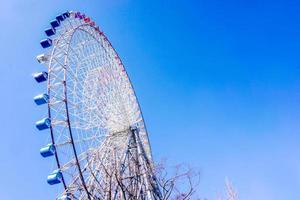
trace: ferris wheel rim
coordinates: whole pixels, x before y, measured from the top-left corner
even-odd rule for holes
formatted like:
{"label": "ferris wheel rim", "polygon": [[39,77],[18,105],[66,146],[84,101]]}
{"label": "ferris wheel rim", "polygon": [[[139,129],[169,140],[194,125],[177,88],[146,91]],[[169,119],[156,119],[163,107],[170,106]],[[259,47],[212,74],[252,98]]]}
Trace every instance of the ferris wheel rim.
{"label": "ferris wheel rim", "polygon": [[[85,191],[87,193],[89,200],[90,198],[90,196],[84,179],[83,176],[80,164],[78,160],[77,150],[75,145],[74,142],[72,130],[72,128],[69,115],[68,100],[68,95],[66,83],[66,76],[64,80],[63,79],[64,91],[65,100],[64,102],[66,109],[66,121],[68,125],[69,134],[71,141],[70,141],[72,146],[73,152],[76,162],[76,164],[80,178],[81,181]],[[58,169],[60,169],[61,168],[59,160],[59,156],[57,151],[55,151],[55,155]],[[53,138],[52,143],[55,144],[54,133],[52,126],[51,127],[50,131],[51,135],[51,138]],[[64,175],[62,172],[62,181],[65,189],[66,191],[67,187],[65,181]],[[51,59],[49,65],[50,66],[52,61],[52,57],[57,47],[58,46],[54,46],[54,47],[51,54]],[[70,42],[72,39],[73,35],[76,31],[76,30],[81,28],[79,26],[75,28],[70,38]],[[67,43],[67,51],[69,51],[70,45],[70,43]],[[51,118],[51,112],[49,108],[48,113],[49,118]],[[66,59],[68,56],[68,54],[66,54],[65,57],[64,65],[66,65]],[[48,92],[49,96],[51,96],[50,93],[51,90],[49,89]],[[90,25],[84,24],[80,26],[84,26],[88,26]],[[49,81],[50,83],[50,77],[51,73],[49,73]],[[50,88],[49,85],[49,82],[47,87]],[[49,103],[48,106],[50,107]],[[63,35],[59,36],[62,37],[62,36]]]}
{"label": "ferris wheel rim", "polygon": [[[113,47],[111,43],[104,33],[102,31],[102,35],[108,43],[109,44],[109,48],[111,48],[116,56],[116,58],[115,59],[119,61],[122,67],[123,67],[130,84],[133,90],[133,95],[134,95],[136,99],[136,103],[138,104],[138,108],[140,112],[145,131],[146,131],[146,136],[148,140],[148,145],[150,149],[150,154],[152,153],[150,144],[147,132],[146,124],[144,119],[142,110],[136,94],[136,90],[135,92],[134,87],[130,78],[128,75],[128,73],[125,69],[125,67],[122,61],[114,47]],[[69,129],[69,134],[71,138],[71,143],[74,150],[74,152],[76,152],[76,146],[74,142],[72,130],[72,126],[69,117],[67,117],[67,121]],[[65,81],[64,86],[66,94],[66,99],[64,103],[66,107],[67,115],[69,114],[68,102],[67,98],[68,94],[67,92],[66,79],[63,81]],[[55,131],[51,124],[50,129],[52,144],[56,145],[56,141],[54,137],[54,133]],[[55,156],[58,169],[62,168],[61,167],[61,164],[59,159],[60,157],[58,153],[59,152],[55,152]],[[79,164],[77,160],[76,166],[81,177],[82,176],[82,172],[80,168],[80,162]],[[51,112],[50,107],[52,106],[48,104],[48,115],[50,119],[51,117]],[[67,186],[64,179],[64,174],[62,174],[62,175],[63,184],[66,191],[67,187]],[[48,93],[50,97],[51,93],[51,91],[49,87],[50,78],[49,78],[48,83]],[[56,46],[53,47],[51,58],[52,58],[54,50],[56,49]],[[74,153],[75,158],[78,160],[78,156],[76,155],[77,153]],[[93,26],[89,25],[84,25],[90,27],[94,28]],[[87,190],[86,188],[87,195],[89,195]],[[51,73],[49,73],[49,77],[50,77]],[[69,45],[68,43],[68,49],[69,47],[70,43]],[[76,29],[79,28],[78,26]],[[83,180],[81,181],[84,181],[84,177]],[[73,33],[74,34],[75,30]]]}

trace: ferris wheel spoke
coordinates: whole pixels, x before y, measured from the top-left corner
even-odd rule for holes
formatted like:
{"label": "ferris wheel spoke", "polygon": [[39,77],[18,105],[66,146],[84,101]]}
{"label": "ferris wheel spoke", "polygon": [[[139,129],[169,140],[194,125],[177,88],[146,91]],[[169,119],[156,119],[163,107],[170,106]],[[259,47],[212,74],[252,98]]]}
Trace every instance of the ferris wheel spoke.
{"label": "ferris wheel spoke", "polygon": [[[103,137],[106,137],[102,135],[98,135],[96,136],[89,137],[87,138],[83,138],[79,140],[74,141],[75,144],[78,143],[86,141],[90,141],[100,139]],[[71,143],[71,141],[69,140],[67,141],[65,141],[61,143],[58,143],[54,146],[59,147],[67,145],[70,145]]]}
{"label": "ferris wheel spoke", "polygon": [[[98,114],[93,116],[96,117],[97,120],[102,121],[103,124],[105,122],[103,121],[102,120],[104,116],[104,114],[100,112],[98,113],[96,113]],[[87,103],[80,101],[82,102],[72,103],[72,107],[69,109],[78,109],[76,105],[79,104],[84,105]],[[79,109],[81,112],[80,111],[81,115],[88,112],[93,109],[91,108],[86,108],[84,109]],[[82,118],[77,114],[73,113],[75,114],[71,114],[78,119],[82,120],[83,121],[87,121],[82,119],[84,118]],[[111,119],[112,122],[122,124],[119,121]],[[111,114],[114,112],[110,112]],[[115,115],[117,115],[116,112]]]}
{"label": "ferris wheel spoke", "polygon": [[[72,159],[65,163],[63,165],[61,168],[62,171],[65,172],[66,172],[71,168],[75,166],[76,166],[76,159]],[[80,162],[86,159],[89,155],[89,154],[93,154],[96,150],[95,149],[91,149],[86,152],[82,152],[82,153],[78,155],[78,161]],[[86,170],[86,166],[85,168],[82,169],[85,170]]]}
{"label": "ferris wheel spoke", "polygon": [[[77,183],[79,179],[79,175],[75,176],[73,176],[73,178],[68,187],[70,188],[74,187],[75,184],[76,186],[76,182]],[[82,168],[82,172],[88,171],[87,170],[89,166],[89,163],[86,163],[84,167]]]}
{"label": "ferris wheel spoke", "polygon": [[[94,101],[95,100],[91,97],[86,95],[83,95],[81,96],[86,96],[84,97],[88,100]],[[81,101],[77,103],[81,103],[85,105],[86,104],[85,101]],[[113,110],[110,110],[110,113],[114,113],[116,115],[118,114],[113,112]],[[102,104],[98,105],[98,106],[102,106],[100,105]],[[99,115],[102,117],[100,114]],[[75,94],[74,96],[76,96]],[[73,102],[73,104],[74,104],[74,103]],[[103,104],[102,105],[103,107]],[[91,108],[90,107],[90,109],[91,109]],[[84,111],[84,110],[83,109],[83,111]]]}

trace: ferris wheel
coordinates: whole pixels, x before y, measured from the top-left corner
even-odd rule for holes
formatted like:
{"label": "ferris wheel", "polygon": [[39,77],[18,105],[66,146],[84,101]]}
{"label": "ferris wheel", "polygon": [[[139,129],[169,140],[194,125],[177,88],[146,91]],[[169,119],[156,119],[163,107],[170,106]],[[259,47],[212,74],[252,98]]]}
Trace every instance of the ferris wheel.
{"label": "ferris wheel", "polygon": [[56,17],[50,24],[50,28],[44,30],[48,38],[41,41],[40,43],[45,52],[37,56],[38,62],[46,66],[47,70],[32,74],[38,83],[47,82],[47,92],[35,96],[34,100],[37,105],[47,105],[48,115],[35,123],[39,131],[50,130],[49,142],[39,150],[44,158],[55,160],[55,169],[47,176],[47,182],[51,185],[60,185],[61,190],[56,199],[62,200],[79,199],[130,199],[131,193],[136,193],[139,199],[160,199],[160,190],[156,182],[147,132],[140,107],[132,85],[120,58],[105,35],[91,18],[80,12],[68,11]]}

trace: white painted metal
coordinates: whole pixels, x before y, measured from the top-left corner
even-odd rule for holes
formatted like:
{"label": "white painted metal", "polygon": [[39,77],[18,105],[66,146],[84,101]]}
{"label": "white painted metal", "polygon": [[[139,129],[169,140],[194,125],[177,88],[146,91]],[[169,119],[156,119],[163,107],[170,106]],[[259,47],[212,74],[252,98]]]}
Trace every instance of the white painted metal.
{"label": "white painted metal", "polygon": [[[139,139],[135,139],[135,151],[138,156],[143,156],[137,158],[142,166],[140,182],[138,186],[140,191],[148,194],[146,198],[151,199],[156,196],[149,194],[154,181],[148,178],[153,176],[151,154],[147,133],[140,108],[132,86],[124,67],[119,57],[104,34],[93,26],[75,17],[75,12],[72,12],[70,18],[65,19],[57,30],[53,39],[53,47],[47,52],[37,57],[38,61],[47,65],[48,71],[49,117],[51,117],[51,125],[52,141],[56,147],[58,166],[63,173],[64,183],[65,188],[61,195],[70,195],[74,199],[109,199],[112,194],[107,192],[108,180],[115,182],[114,190],[117,194],[116,199],[122,199],[116,185],[116,180],[107,177],[107,171],[125,165],[134,168],[141,166],[134,166],[133,157],[127,158],[128,146],[133,136],[132,127],[134,127]],[[134,173],[124,169],[123,175],[128,175]]]}

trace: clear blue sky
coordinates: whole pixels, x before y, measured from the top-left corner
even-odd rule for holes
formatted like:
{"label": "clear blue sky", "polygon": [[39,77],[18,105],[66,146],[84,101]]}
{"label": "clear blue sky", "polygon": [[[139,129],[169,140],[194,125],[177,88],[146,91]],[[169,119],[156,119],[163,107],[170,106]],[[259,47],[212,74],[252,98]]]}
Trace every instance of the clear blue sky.
{"label": "clear blue sky", "polygon": [[46,113],[46,108],[37,108],[31,98],[36,94],[45,90],[45,86],[37,85],[32,79],[30,73],[44,69],[35,61],[35,56],[42,51],[38,41],[44,37],[43,31],[53,17],[66,10],[80,10],[93,17],[102,28],[118,51],[125,64],[139,97],[148,127],[155,159],[168,158],[171,163],[185,162],[201,170],[200,196],[213,200],[217,193],[222,190],[225,177],[229,177],[239,191],[241,200],[300,200],[300,103],[300,3],[296,1],[282,0],[223,1],[219,0],[136,1],[124,0],[103,1],[99,0],[50,1],[30,0],[2,0],[0,16],[1,27],[0,36],[0,89],[1,93],[0,106],[1,141],[0,150],[0,169],[1,173],[0,198],[5,200],[34,199],[51,200],[57,193],[60,188],[48,186],[45,178],[52,168],[52,162],[41,158],[38,151],[45,143],[48,133],[36,131],[33,123]]}

